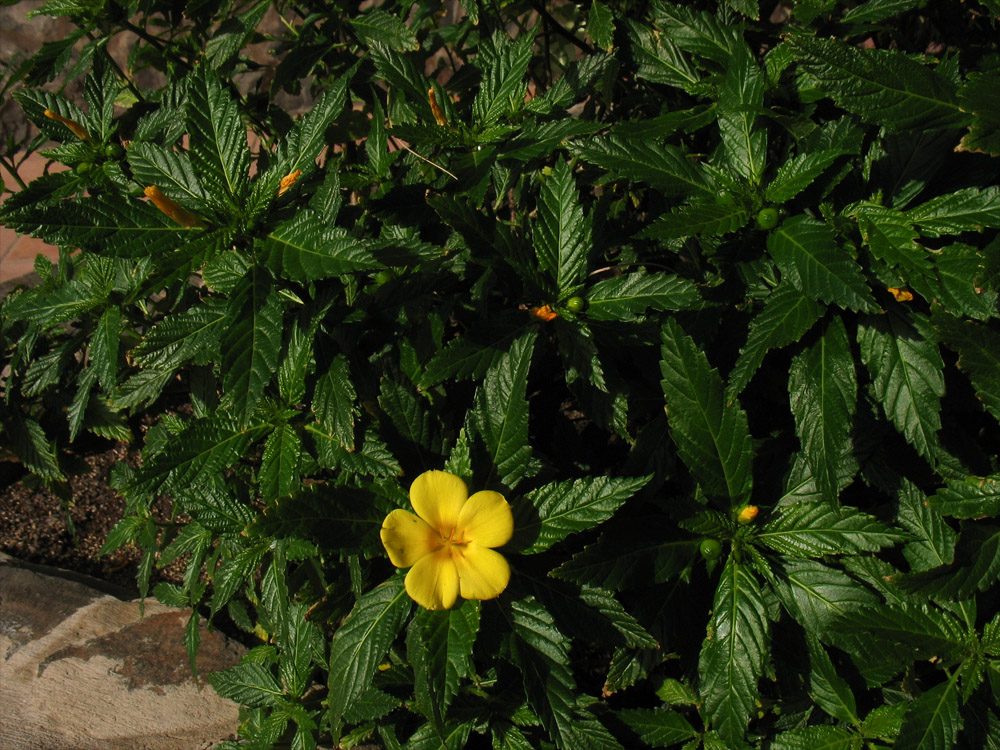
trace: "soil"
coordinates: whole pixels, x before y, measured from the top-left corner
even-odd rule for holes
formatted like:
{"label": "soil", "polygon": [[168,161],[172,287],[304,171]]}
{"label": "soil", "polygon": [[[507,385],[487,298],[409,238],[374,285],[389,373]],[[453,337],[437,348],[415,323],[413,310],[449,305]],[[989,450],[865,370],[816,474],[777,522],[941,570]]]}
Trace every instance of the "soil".
{"label": "soil", "polygon": [[[80,463],[79,470],[69,478],[69,500],[65,502],[47,489],[36,479],[11,463],[0,468],[0,550],[23,561],[54,566],[93,576],[113,584],[137,595],[136,575],[141,552],[131,547],[124,547],[108,555],[101,555],[100,551],[110,531],[125,512],[125,502],[106,482],[109,471],[116,462],[130,460],[128,447],[123,444],[112,444],[75,456]],[[153,582],[161,580],[178,581],[180,571],[174,567],[153,572]]]}

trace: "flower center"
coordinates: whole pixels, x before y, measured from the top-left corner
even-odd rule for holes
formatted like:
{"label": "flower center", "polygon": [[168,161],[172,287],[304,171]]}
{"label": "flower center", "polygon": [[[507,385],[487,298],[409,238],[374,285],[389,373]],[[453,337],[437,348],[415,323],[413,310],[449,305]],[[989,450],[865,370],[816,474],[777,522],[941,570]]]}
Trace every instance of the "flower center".
{"label": "flower center", "polygon": [[461,549],[468,543],[463,537],[465,534],[456,527],[451,530],[446,537],[443,532],[439,532],[439,540],[438,548],[446,548],[450,551],[454,548],[461,548],[455,551],[461,552]]}

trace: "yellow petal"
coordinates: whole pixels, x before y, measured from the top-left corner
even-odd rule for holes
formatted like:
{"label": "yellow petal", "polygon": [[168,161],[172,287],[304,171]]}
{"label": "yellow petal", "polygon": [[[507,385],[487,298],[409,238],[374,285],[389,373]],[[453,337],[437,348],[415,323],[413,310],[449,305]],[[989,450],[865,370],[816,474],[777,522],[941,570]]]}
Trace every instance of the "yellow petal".
{"label": "yellow petal", "polygon": [[501,494],[493,491],[479,491],[470,496],[461,509],[458,520],[458,541],[475,542],[479,545],[490,548],[502,546],[509,541],[513,533],[513,518],[510,506]]}
{"label": "yellow petal", "polygon": [[411,485],[409,494],[412,505],[417,514],[446,539],[450,536],[457,523],[460,510],[469,495],[466,486],[461,478],[444,471],[432,470],[419,475]]}
{"label": "yellow petal", "polygon": [[392,563],[397,567],[403,568],[412,566],[421,558],[435,550],[441,544],[440,535],[424,521],[408,511],[397,509],[388,514],[382,525],[380,536]]}
{"label": "yellow petal", "polygon": [[405,586],[408,595],[418,604],[430,610],[449,609],[455,604],[459,590],[459,577],[457,568],[447,547],[422,557],[417,561],[406,575]]}
{"label": "yellow petal", "polygon": [[510,567],[503,555],[493,550],[474,543],[470,543],[462,547],[455,547],[456,554],[454,558],[460,584],[460,590],[462,598],[483,600],[497,597],[508,585],[510,577]]}

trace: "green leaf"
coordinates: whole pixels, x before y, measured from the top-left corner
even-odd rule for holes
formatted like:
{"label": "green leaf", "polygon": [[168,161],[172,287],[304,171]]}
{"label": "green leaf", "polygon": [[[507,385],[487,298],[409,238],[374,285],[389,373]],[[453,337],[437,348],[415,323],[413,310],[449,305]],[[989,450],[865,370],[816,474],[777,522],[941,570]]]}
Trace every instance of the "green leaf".
{"label": "green leaf", "polygon": [[222,697],[244,706],[256,708],[274,705],[276,699],[282,696],[283,692],[273,675],[264,666],[251,662],[245,663],[207,675],[208,680],[217,693]]}
{"label": "green leaf", "polygon": [[204,210],[212,200],[211,193],[206,192],[198,175],[195,164],[187,153],[170,150],[144,142],[132,143],[127,152],[129,163],[135,180],[142,186],[156,186],[165,194],[184,207],[196,212]]}
{"label": "green leaf", "polygon": [[97,374],[98,380],[105,392],[111,393],[116,385],[118,368],[119,350],[119,337],[122,327],[121,307],[109,306],[101,315],[91,339],[90,348],[91,364]]}
{"label": "green leaf", "polygon": [[770,746],[773,750],[860,750],[864,744],[861,736],[844,728],[832,726],[806,726],[778,733],[774,738]]}
{"label": "green leaf", "polygon": [[689,90],[699,82],[700,77],[683,51],[673,42],[669,36],[658,32],[631,19],[626,19],[636,65],[636,76],[652,82]]}
{"label": "green leaf", "polygon": [[739,356],[729,376],[727,398],[730,403],[742,392],[762,363],[765,356],[769,350],[785,346],[801,339],[820,317],[823,312],[822,306],[786,281],[777,286],[765,301],[763,308],[750,323],[746,344],[741,348]]}
{"label": "green leaf", "polygon": [[786,560],[783,564],[781,575],[774,589],[785,609],[810,634],[823,638],[837,616],[879,603],[879,598],[841,571],[813,560]]}
{"label": "green leaf", "polygon": [[440,703],[442,715],[458,692],[461,682],[474,673],[471,658],[480,622],[480,602],[461,600],[457,606],[449,610],[433,611],[419,609],[413,620],[421,629],[422,638],[427,650],[427,667],[432,688]]}
{"label": "green leaf", "polygon": [[41,425],[34,420],[22,417],[21,412],[14,412],[11,419],[0,424],[0,432],[3,436],[5,446],[9,448],[25,467],[35,474],[48,480],[63,481],[65,477],[60,470],[54,451]]}
{"label": "green leaf", "polygon": [[788,388],[792,413],[795,419],[795,430],[817,486],[824,498],[833,503],[837,501],[842,474],[849,473],[840,466],[844,459],[857,466],[850,451],[852,445],[851,432],[857,397],[857,383],[853,355],[845,326],[838,316],[830,320],[822,336],[814,343],[793,359],[790,367]]}
{"label": "green leaf", "polygon": [[806,295],[830,304],[835,304],[848,309],[872,312],[878,310],[857,263],[848,251],[837,243],[834,231],[827,224],[800,214],[787,220],[768,235],[767,248],[785,278]]}
{"label": "green leaf", "polygon": [[257,542],[249,546],[240,549],[231,557],[224,560],[212,574],[212,580],[214,589],[210,604],[213,616],[232,599],[238,590],[250,581],[255,576],[263,558],[268,550],[268,543]]}
{"label": "green leaf", "polygon": [[571,153],[588,162],[604,168],[615,177],[649,184],[667,195],[710,194],[711,190],[701,170],[689,160],[688,155],[679,148],[669,144],[657,145],[649,142],[641,143],[613,135],[607,135],[584,142],[573,142],[568,146]]}
{"label": "green leaf", "polygon": [[418,50],[420,45],[415,35],[398,17],[378,8],[373,8],[362,14],[356,15],[348,20],[362,42],[369,46],[376,43],[381,44],[401,52]]}
{"label": "green leaf", "polygon": [[[267,0],[260,0],[242,13],[230,15],[219,25],[205,45],[204,58],[210,64],[202,67],[218,70],[226,67],[233,59],[239,50],[252,41],[252,36],[270,6]],[[193,6],[187,11],[189,12],[199,6]]]}
{"label": "green leaf", "polygon": [[707,637],[702,646],[698,668],[703,709],[708,723],[731,748],[741,746],[758,692],[757,681],[764,671],[768,640],[768,630],[766,608],[758,582],[749,568],[730,557],[723,569],[715,595]]}
{"label": "green leaf", "polygon": [[690,280],[670,274],[660,273],[649,274],[636,272],[629,273],[599,281],[586,292],[587,316],[595,320],[633,320],[650,309],[658,311],[696,309],[703,304],[697,288]]}
{"label": "green leaf", "polygon": [[617,716],[634,731],[639,735],[641,741],[652,747],[668,747],[697,737],[698,733],[690,724],[685,717],[676,711],[661,709],[625,709],[617,712]]}
{"label": "green leaf", "polygon": [[488,371],[476,393],[474,415],[475,424],[487,448],[492,465],[491,472],[495,471],[504,485],[514,487],[527,475],[531,467],[531,446],[528,440],[528,407],[526,397],[526,387],[536,335],[531,332],[515,341],[508,352]]}
{"label": "green leaf", "polygon": [[661,370],[663,377],[661,384],[666,400],[666,407],[672,436],[681,458],[707,493],[729,498],[735,505],[750,494],[752,483],[751,467],[753,455],[746,415],[738,406],[726,403],[721,379],[715,369],[711,368],[704,353],[672,317],[661,330],[662,351]]}
{"label": "green leaf", "polygon": [[900,210],[874,204],[862,203],[856,205],[854,209],[865,244],[869,247],[875,257],[885,263],[891,268],[900,268],[904,278],[912,284],[920,282],[922,277],[933,275],[927,251],[916,242],[918,235],[911,218]]}
{"label": "green leaf", "polygon": [[625,501],[637,492],[649,481],[649,477],[633,478],[612,478],[605,475],[548,484],[530,492],[525,497],[530,506],[525,503],[515,509],[515,542],[521,540],[526,546],[525,553],[541,552],[570,534],[590,528],[610,518]]}
{"label": "green leaf", "polygon": [[988,251],[982,251],[967,245],[956,243],[940,249],[932,257],[937,276],[936,283],[933,277],[929,284],[914,284],[914,288],[929,300],[939,300],[943,308],[957,317],[964,315],[984,321],[996,317],[998,296],[997,291],[989,287],[987,265]]}
{"label": "green leaf", "polygon": [[1000,104],[994,94],[1000,84],[1000,75],[995,71],[973,71],[967,75],[965,84],[958,91],[959,104],[963,111],[971,114],[973,118],[968,130],[957,150],[987,153],[996,156],[1000,155]]}
{"label": "green leaf", "polygon": [[300,462],[302,447],[301,440],[295,429],[290,424],[284,424],[277,427],[266,440],[259,475],[261,497],[267,502],[289,495],[300,486]]}
{"label": "green leaf", "polygon": [[533,235],[539,263],[556,283],[556,289],[560,297],[568,296],[578,289],[586,272],[588,254],[590,247],[590,233],[576,189],[573,173],[565,162],[559,161],[543,184],[538,209],[538,220],[534,227]]}
{"label": "green leaf", "polygon": [[426,400],[389,376],[385,376],[381,381],[378,402],[404,440],[416,446],[435,452],[440,452],[441,442],[433,414],[428,410]]}
{"label": "green leaf", "polygon": [[912,570],[925,570],[953,562],[957,534],[943,519],[940,511],[930,504],[924,494],[911,482],[903,480],[898,495],[897,522],[917,539],[905,545],[903,552]]}
{"label": "green leaf", "polygon": [[1000,516],[1000,474],[984,477],[972,476],[957,480],[945,480],[945,487],[940,489],[927,500],[930,507],[944,515],[957,518],[980,518]]}
{"label": "green leaf", "polygon": [[[726,73],[719,90],[718,111],[718,120],[725,160],[731,168],[753,186],[759,185],[765,166],[767,147],[767,132],[765,128],[756,126],[757,118],[762,111],[766,79],[746,45],[739,45],[727,64]],[[747,0],[747,4],[754,8],[753,17],[757,17],[755,0]]]}
{"label": "green leaf", "polygon": [[509,350],[512,343],[525,332],[524,314],[495,316],[480,327],[474,327],[463,335],[449,341],[447,345],[436,353],[426,365],[416,386],[425,390],[447,379],[466,380],[481,380],[488,370],[495,367]]}
{"label": "green leaf", "polygon": [[150,329],[139,343],[128,353],[134,363],[146,369],[163,370],[173,370],[199,355],[203,351],[218,345],[225,319],[225,307],[217,299],[209,298],[200,303],[169,315]]}
{"label": "green leaf", "polygon": [[610,53],[613,48],[615,27],[614,22],[614,17],[607,5],[597,0],[592,0],[587,16],[586,32],[596,46]]}
{"label": "green leaf", "polygon": [[848,684],[836,671],[829,655],[820,641],[810,633],[807,637],[810,664],[809,681],[809,695],[827,714],[846,723],[860,725],[855,697]]}
{"label": "green leaf", "polygon": [[226,316],[226,329],[222,337],[222,369],[225,394],[222,402],[244,425],[251,416],[278,367],[281,344],[283,313],[283,304],[277,289],[265,273],[255,271],[248,275],[229,300]]}
{"label": "green leaf", "polygon": [[338,726],[344,713],[350,705],[366,691],[380,663],[398,634],[411,610],[410,601],[405,591],[402,575],[397,575],[362,596],[330,641],[329,685],[327,719],[332,727]]}
{"label": "green leaf", "polygon": [[322,221],[318,215],[310,211],[300,209],[292,219],[278,226],[268,234],[263,242],[263,249],[267,254],[267,265],[277,274],[294,281],[314,281],[359,271],[375,270],[383,265],[374,258],[364,242],[347,234],[346,230],[331,226]]}
{"label": "green leaf", "polygon": [[996,420],[1000,421],[1000,335],[991,328],[981,324],[948,316],[935,316],[932,321],[943,343],[959,355],[957,366],[969,379],[984,407]]}
{"label": "green leaf", "polygon": [[897,577],[896,582],[907,592],[924,596],[951,599],[966,599],[995,585],[1000,578],[1000,527],[983,524],[965,527],[960,534],[956,547],[954,561],[942,566]]}
{"label": "green leaf", "polygon": [[777,508],[777,515],[766,523],[755,537],[760,542],[783,554],[795,557],[816,557],[824,555],[851,554],[876,551],[908,538],[907,534],[887,527],[872,516],[848,506],[839,507],[829,503],[801,503]]}
{"label": "green leaf", "polygon": [[943,369],[944,365],[938,346],[936,334],[924,317],[916,313],[905,316],[891,309],[884,315],[863,317],[859,324],[858,339],[862,359],[873,377],[875,396],[882,405],[886,415],[919,453],[933,463],[938,442],[937,432],[940,428],[940,400],[945,392]]}
{"label": "green leaf", "polygon": [[948,661],[959,659],[967,652],[969,645],[965,630],[954,618],[943,611],[926,606],[905,605],[892,607],[878,605],[841,615],[833,625],[839,637],[847,636],[842,646],[854,646],[847,651],[863,661],[868,655],[895,660],[894,668],[898,671],[913,660],[938,658]]}
{"label": "green leaf", "polygon": [[480,43],[478,54],[473,63],[481,73],[482,79],[472,105],[473,123],[481,131],[492,126],[502,119],[510,115],[522,106],[526,89],[525,76],[531,57],[534,34],[522,33],[512,42],[505,31],[498,31]]}
{"label": "green leaf", "polygon": [[699,235],[708,236],[718,236],[733,232],[746,225],[749,215],[745,207],[736,204],[728,205],[716,202],[700,202],[681,206],[660,216],[649,226],[640,233],[641,237],[653,239],[666,240]]}
{"label": "green leaf", "polygon": [[883,50],[860,50],[834,39],[794,35],[786,40],[802,67],[839,106],[867,122],[882,125],[892,132],[927,130],[939,128],[958,128],[968,124],[970,118],[958,106],[955,86],[943,75],[897,51]]}
{"label": "green leaf", "polygon": [[958,669],[946,682],[939,684],[923,693],[913,701],[904,718],[899,734],[893,746],[895,750],[944,750],[955,747],[962,720],[959,714],[958,685]]}
{"label": "green leaf", "polygon": [[354,450],[355,401],[357,396],[350,378],[349,363],[343,355],[337,355],[332,361],[324,374],[317,380],[311,408],[317,419],[330,438],[347,450]]}
{"label": "green leaf", "polygon": [[610,529],[602,534],[598,542],[588,546],[551,572],[552,576],[580,584],[615,590],[642,588],[650,583],[663,583],[678,575],[694,561],[698,553],[698,540],[687,539],[665,540],[662,535],[649,532],[656,523],[651,519],[637,519],[621,528]]}
{"label": "green leaf", "polygon": [[936,197],[910,209],[906,213],[907,217],[920,227],[924,236],[935,237],[969,231],[981,233],[985,227],[1000,227],[1000,185],[983,188],[968,188]]}
{"label": "green leaf", "polygon": [[213,195],[225,195],[232,209],[242,208],[249,175],[250,155],[247,145],[247,129],[241,119],[237,105],[223,88],[216,74],[207,65],[203,65],[189,78],[187,115],[191,133],[190,154],[192,166]]}
{"label": "green leaf", "polygon": [[699,56],[723,65],[728,64],[730,58],[738,53],[738,48],[743,42],[739,26],[729,24],[719,18],[716,14],[694,9],[664,0],[654,0],[653,7],[655,25],[680,47]]}
{"label": "green leaf", "polygon": [[874,23],[890,17],[898,15],[916,7],[925,5],[927,0],[867,0],[867,1],[849,10],[842,19],[845,23],[862,24]]}
{"label": "green leaf", "polygon": [[848,151],[831,149],[810,151],[798,154],[782,163],[768,184],[765,193],[765,200],[771,203],[779,204],[791,200],[808,187],[842,155]]}

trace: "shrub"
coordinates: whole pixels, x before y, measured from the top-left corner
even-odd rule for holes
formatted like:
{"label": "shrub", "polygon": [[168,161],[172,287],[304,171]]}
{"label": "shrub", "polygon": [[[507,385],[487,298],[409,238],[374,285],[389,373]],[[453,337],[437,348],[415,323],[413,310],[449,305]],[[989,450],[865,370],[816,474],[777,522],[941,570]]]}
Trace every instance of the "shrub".
{"label": "shrub", "polygon": [[[789,19],[759,20],[756,2],[423,3],[356,6],[321,3],[74,3],[52,0],[37,12],[68,15],[80,30],[48,44],[15,73],[30,84],[14,93],[54,160],[73,169],[44,175],[5,200],[0,221],[61,247],[58,265],[38,264],[43,283],[2,301],[3,444],[56,490],[66,478],[61,450],[88,435],[141,444],[141,463],[117,466],[111,481],[129,507],[105,546],[143,549],[138,585],[146,596],[153,567],[185,560],[184,582],[153,587],[158,600],[193,611],[186,643],[194,665],[200,613],[227,617],[260,640],[239,666],[210,676],[214,689],[245,706],[242,736],[253,747],[354,746],[376,735],[386,748],[844,747],[1000,747],[1000,622],[997,581],[1000,574],[1000,329],[997,321],[1000,123],[996,0],[963,3],[871,0],[849,8],[819,0],[798,3]],[[513,532],[496,497],[460,519],[461,540],[452,533],[462,488],[508,500]],[[59,73],[85,76],[82,104],[38,86]],[[294,121],[277,104],[283,92],[313,94],[313,105]],[[138,41],[125,62],[110,57],[107,41],[129,31]],[[413,524],[393,559],[423,572],[406,575],[388,560],[397,524]],[[139,88],[136,73],[161,72],[160,88]],[[406,491],[427,470],[443,488]],[[173,510],[165,522],[150,510],[159,497]],[[273,65],[249,51],[269,41]]]}

